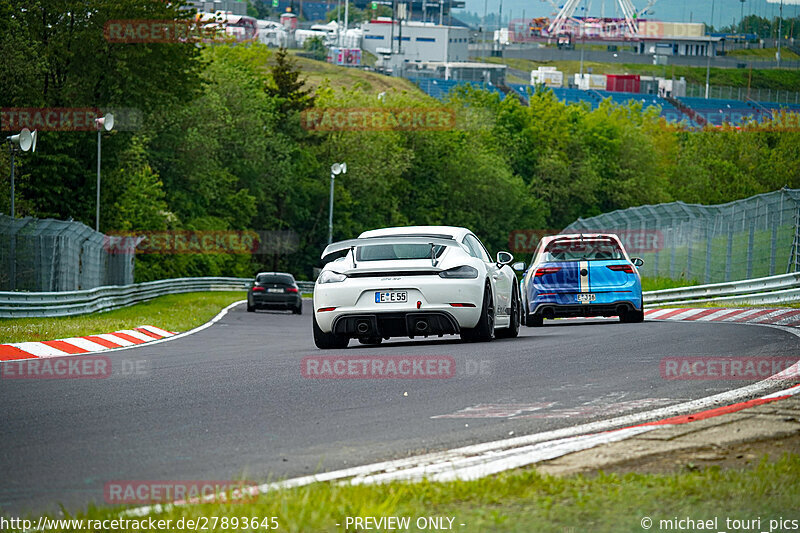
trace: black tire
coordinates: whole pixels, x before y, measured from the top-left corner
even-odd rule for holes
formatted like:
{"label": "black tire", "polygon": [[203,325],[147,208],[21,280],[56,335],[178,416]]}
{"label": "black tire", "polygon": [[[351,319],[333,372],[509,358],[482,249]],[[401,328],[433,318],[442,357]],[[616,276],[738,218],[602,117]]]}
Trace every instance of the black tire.
{"label": "black tire", "polygon": [[248,301],[247,308],[247,312],[255,312],[255,307],[249,304],[249,302]]}
{"label": "black tire", "polygon": [[292,310],[293,314],[298,315],[302,315],[302,302],[300,305]]}
{"label": "black tire", "polygon": [[526,314],[525,326],[530,327],[543,327],[543,318],[541,315],[531,314]]}
{"label": "black tire", "polygon": [[462,340],[468,342],[489,342],[494,336],[495,312],[494,301],[490,286],[487,281],[484,293],[481,315],[477,325],[473,328],[463,328],[460,335]]}
{"label": "black tire", "polygon": [[367,345],[378,345],[382,343],[383,339],[380,337],[361,337],[358,339],[360,344]]}
{"label": "black tire", "polygon": [[349,343],[349,338],[343,335],[339,335],[332,333],[326,333],[321,330],[317,324],[315,316],[312,313],[313,330],[313,334],[315,345],[320,349],[343,349],[347,347]]}
{"label": "black tire", "polygon": [[625,323],[642,323],[644,320],[644,314],[643,310],[635,311],[629,311],[620,316],[620,322]]}
{"label": "black tire", "polygon": [[521,318],[521,306],[520,299],[518,295],[518,290],[516,286],[512,289],[511,318],[511,322],[508,328],[499,329],[496,333],[496,338],[516,338],[519,333]]}

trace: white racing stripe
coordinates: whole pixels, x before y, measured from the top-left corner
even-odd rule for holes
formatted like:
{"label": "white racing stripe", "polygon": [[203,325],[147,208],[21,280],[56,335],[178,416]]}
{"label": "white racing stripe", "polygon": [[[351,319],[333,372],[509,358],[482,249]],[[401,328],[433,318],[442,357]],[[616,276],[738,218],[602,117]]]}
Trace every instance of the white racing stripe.
{"label": "white racing stripe", "polygon": [[[588,261],[580,261],[579,264],[580,293],[587,293],[590,291],[589,276],[589,265]],[[584,270],[588,273],[585,276],[580,273]]]}

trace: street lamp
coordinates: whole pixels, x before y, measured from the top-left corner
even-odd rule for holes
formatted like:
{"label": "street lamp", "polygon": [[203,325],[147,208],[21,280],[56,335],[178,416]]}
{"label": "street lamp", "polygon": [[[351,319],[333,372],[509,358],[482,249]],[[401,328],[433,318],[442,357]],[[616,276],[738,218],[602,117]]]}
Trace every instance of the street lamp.
{"label": "street lamp", "polygon": [[[705,95],[705,99],[709,99],[710,85],[710,78],[711,56],[712,45],[711,36],[711,32],[709,32],[709,37],[707,53],[707,70],[706,74]],[[711,25],[713,29],[714,9],[715,1],[712,0],[711,17]]]}
{"label": "street lamp", "polygon": [[781,64],[781,52],[782,30],[782,22],[783,4],[783,0],[780,1],[779,18],[778,38],[777,45],[777,51],[776,55],[777,63],[777,67],[780,68]]}
{"label": "street lamp", "polygon": [[332,244],[333,218],[334,183],[336,175],[342,174],[346,174],[347,171],[347,167],[346,163],[335,163],[331,166],[330,183],[330,192],[329,215],[329,223],[328,244]]}
{"label": "street lamp", "polygon": [[97,175],[96,198],[96,221],[95,230],[99,232],[100,210],[100,196],[101,174],[101,135],[103,130],[107,131],[111,131],[114,125],[114,117],[112,113],[108,113],[103,117],[95,119],[95,123],[97,130]]}
{"label": "street lamp", "polygon": [[37,131],[31,133],[29,129],[23,128],[19,134],[8,136],[6,138],[9,147],[11,168],[11,202],[10,209],[11,217],[15,219],[15,153],[18,151],[26,152],[31,149],[35,153],[37,138]]}
{"label": "street lamp", "polygon": [[[19,150],[25,152],[29,150],[35,152],[37,140],[37,130],[32,133],[26,128],[23,128],[19,134],[8,136],[6,139],[9,145],[11,169],[11,200],[10,211],[12,219],[15,218],[15,152]],[[10,238],[9,286],[10,290],[15,290],[16,274],[16,230],[13,228]]]}

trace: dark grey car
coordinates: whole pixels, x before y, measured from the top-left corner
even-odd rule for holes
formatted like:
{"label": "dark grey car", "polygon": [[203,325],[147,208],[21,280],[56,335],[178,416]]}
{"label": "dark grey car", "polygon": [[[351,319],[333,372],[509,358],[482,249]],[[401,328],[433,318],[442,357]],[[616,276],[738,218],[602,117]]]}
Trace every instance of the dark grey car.
{"label": "dark grey car", "polygon": [[257,273],[253,286],[248,290],[247,305],[247,311],[253,312],[257,309],[282,309],[291,310],[295,314],[302,314],[302,296],[293,276],[287,273],[270,272]]}

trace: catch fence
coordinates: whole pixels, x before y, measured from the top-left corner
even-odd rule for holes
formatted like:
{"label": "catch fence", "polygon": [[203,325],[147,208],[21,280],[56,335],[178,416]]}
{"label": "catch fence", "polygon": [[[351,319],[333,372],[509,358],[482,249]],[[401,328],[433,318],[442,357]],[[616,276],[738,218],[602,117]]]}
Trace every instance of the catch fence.
{"label": "catch fence", "polygon": [[784,189],[720,205],[698,205],[679,202],[643,206],[616,211],[585,219],[579,219],[567,227],[562,233],[595,232],[647,233],[656,245],[649,246],[646,251],[630,254],[642,257],[646,263],[639,269],[643,276],[668,278],[703,283],[715,283],[764,277],[785,273],[800,271],[800,189]]}

